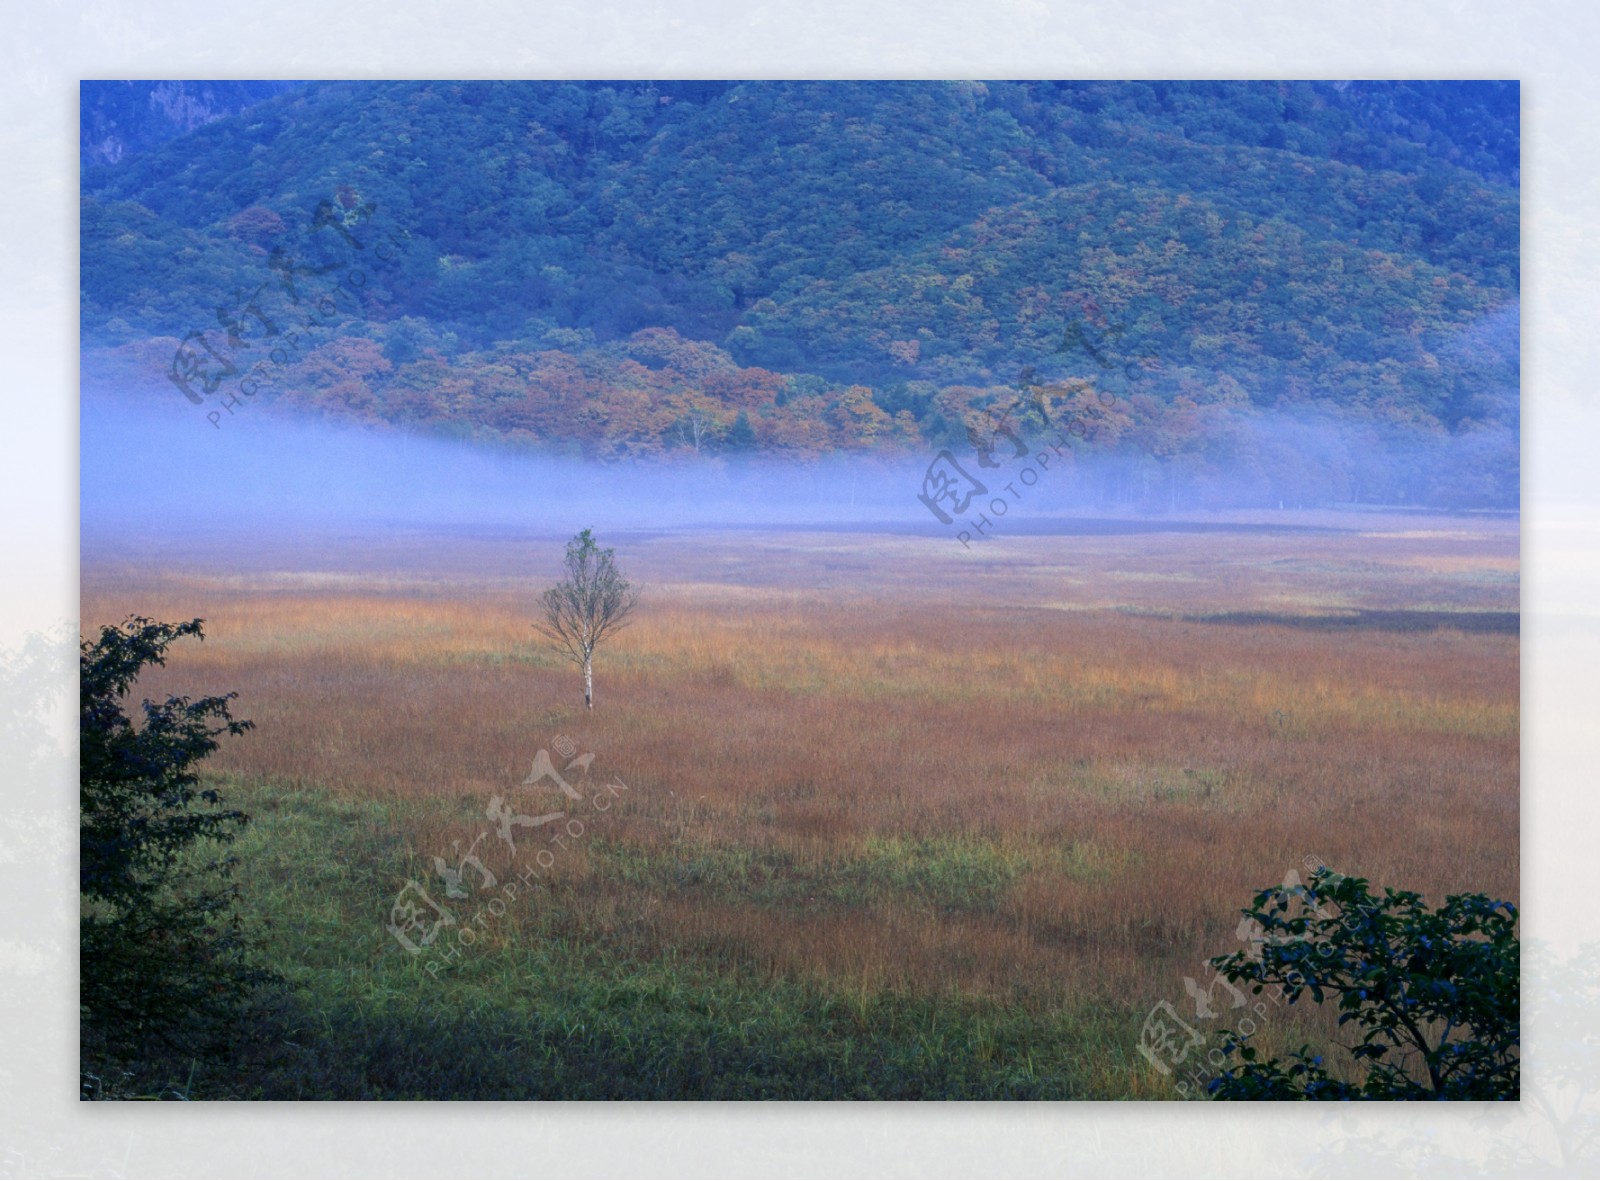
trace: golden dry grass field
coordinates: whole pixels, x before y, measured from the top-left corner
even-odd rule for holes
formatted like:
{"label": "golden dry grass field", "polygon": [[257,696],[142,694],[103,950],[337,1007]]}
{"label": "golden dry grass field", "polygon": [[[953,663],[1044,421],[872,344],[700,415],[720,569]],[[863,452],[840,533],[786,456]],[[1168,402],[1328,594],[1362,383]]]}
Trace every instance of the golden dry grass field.
{"label": "golden dry grass field", "polygon": [[[644,594],[635,623],[598,654],[595,711],[584,713],[580,674],[541,645],[531,627],[537,593],[557,576],[564,536],[411,534],[310,544],[234,537],[85,549],[81,614],[86,635],[133,612],[162,620],[205,619],[205,643],[185,642],[138,686],[141,694],[234,692],[253,732],[227,741],[206,766],[256,821],[237,848],[245,904],[297,994],[306,1061],[264,1065],[231,1093],[278,1095],[701,1095],[1175,1097],[1174,1083],[1137,1052],[1143,1016],[1166,1000],[1208,1034],[1230,1023],[1197,1017],[1183,977],[1211,981],[1203,959],[1238,949],[1239,908],[1309,859],[1438,901],[1451,892],[1519,899],[1519,542],[1516,522],[1432,517],[1306,516],[1292,529],[1259,525],[1245,530],[1010,536],[966,550],[949,539],[857,532],[740,531],[599,535]],[[384,929],[409,880],[457,919],[414,956]],[[566,773],[584,798],[524,781],[537,753],[568,742],[595,760]],[[1326,1031],[1325,1017],[1281,1010],[1263,1019],[1262,1045],[1281,1048]],[[495,797],[519,815],[566,811],[564,823],[513,828],[514,855],[485,811]],[[433,857],[455,867],[472,848],[497,885],[470,869],[451,900]],[[468,1048],[478,1068],[425,1062]],[[540,848],[539,872],[506,893]]]}

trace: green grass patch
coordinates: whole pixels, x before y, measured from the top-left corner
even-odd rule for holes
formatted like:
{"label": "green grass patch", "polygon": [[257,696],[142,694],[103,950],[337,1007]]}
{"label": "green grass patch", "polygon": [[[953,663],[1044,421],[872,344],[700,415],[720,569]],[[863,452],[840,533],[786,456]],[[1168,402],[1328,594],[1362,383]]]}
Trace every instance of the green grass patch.
{"label": "green grass patch", "polygon": [[[399,882],[422,865],[401,834],[429,813],[454,817],[459,801],[350,801],[316,789],[232,780],[219,783],[227,798],[254,818],[234,848],[244,909],[264,960],[287,981],[241,1021],[231,1052],[215,1062],[142,1063],[135,1090],[181,1085],[190,1098],[353,1099],[1050,1099],[1118,1097],[1138,1078],[1137,1014],[1114,1005],[1058,1011],[948,993],[933,995],[774,976],[735,956],[652,946],[574,924],[559,887],[517,899],[501,919],[441,967],[447,937],[413,957],[384,930]],[[773,851],[697,847],[651,858],[596,838],[586,850],[600,881],[784,907],[819,895],[838,906],[901,904],[964,912],[992,908],[1033,861],[976,840],[881,837],[827,861],[802,865]],[[1114,855],[1076,845],[1061,855],[1082,873],[1114,872]],[[463,902],[460,922],[471,923],[472,905]]]}
{"label": "green grass patch", "polygon": [[590,854],[606,876],[622,884],[664,893],[690,892],[721,900],[777,908],[816,904],[838,907],[913,906],[947,912],[994,910],[1016,879],[1030,868],[1029,859],[1002,851],[992,844],[954,837],[925,839],[874,836],[859,849],[824,858],[802,858],[781,849],[695,844],[652,855],[599,838],[590,846]]}

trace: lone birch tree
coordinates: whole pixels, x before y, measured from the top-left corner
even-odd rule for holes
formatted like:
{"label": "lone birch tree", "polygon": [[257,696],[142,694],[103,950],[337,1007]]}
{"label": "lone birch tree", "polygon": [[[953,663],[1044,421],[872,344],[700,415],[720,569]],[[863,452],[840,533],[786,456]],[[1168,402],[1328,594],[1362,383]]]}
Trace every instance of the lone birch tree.
{"label": "lone birch tree", "polygon": [[595,648],[609,634],[626,626],[638,601],[638,591],[616,569],[613,549],[600,549],[588,528],[569,541],[564,558],[568,578],[545,591],[541,600],[545,618],[533,627],[583,669],[586,708],[592,709],[592,661]]}

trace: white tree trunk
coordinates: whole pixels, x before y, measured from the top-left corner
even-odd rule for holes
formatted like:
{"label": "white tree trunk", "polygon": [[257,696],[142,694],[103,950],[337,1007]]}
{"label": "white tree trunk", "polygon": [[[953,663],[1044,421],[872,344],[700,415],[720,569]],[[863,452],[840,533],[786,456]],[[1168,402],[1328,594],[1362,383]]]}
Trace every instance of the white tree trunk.
{"label": "white tree trunk", "polygon": [[592,660],[586,658],[584,662],[585,702],[587,708],[592,710]]}

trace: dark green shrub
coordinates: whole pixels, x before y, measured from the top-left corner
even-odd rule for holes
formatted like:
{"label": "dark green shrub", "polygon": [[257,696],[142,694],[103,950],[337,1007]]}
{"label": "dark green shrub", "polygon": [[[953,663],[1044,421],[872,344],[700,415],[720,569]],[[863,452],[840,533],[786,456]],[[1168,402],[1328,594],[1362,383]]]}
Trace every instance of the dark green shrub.
{"label": "dark green shrub", "polygon": [[1286,1061],[1257,1059],[1257,1051],[1233,1031],[1226,1032],[1224,1050],[1240,1059],[1209,1085],[1214,1099],[1450,1099],[1455,1100],[1518,1099],[1520,1075],[1519,945],[1514,905],[1479,895],[1451,895],[1438,910],[1428,910],[1420,894],[1386,889],[1381,898],[1369,894],[1365,879],[1345,877],[1322,868],[1304,885],[1261,891],[1245,915],[1261,926],[1259,950],[1215,958],[1210,963],[1235,984],[1280,988],[1289,1005],[1307,995],[1315,1002],[1336,998],[1341,1029],[1354,1024],[1359,1038],[1347,1046],[1356,1082],[1330,1076],[1323,1057],[1303,1046]]}
{"label": "dark green shrub", "polygon": [[200,790],[195,765],[217,748],[219,735],[240,735],[252,725],[230,717],[232,695],[142,703],[142,725],[136,726],[123,710],[123,699],[145,666],[164,664],[166,647],[183,636],[202,638],[201,620],[171,625],[133,616],[119,627],[103,627],[96,641],[80,640],[80,1006],[86,1060],[132,1062],[162,1052],[204,1053],[240,999],[271,975],[248,964],[229,873],[231,861],[220,852],[248,817],[224,807],[216,790]]}

